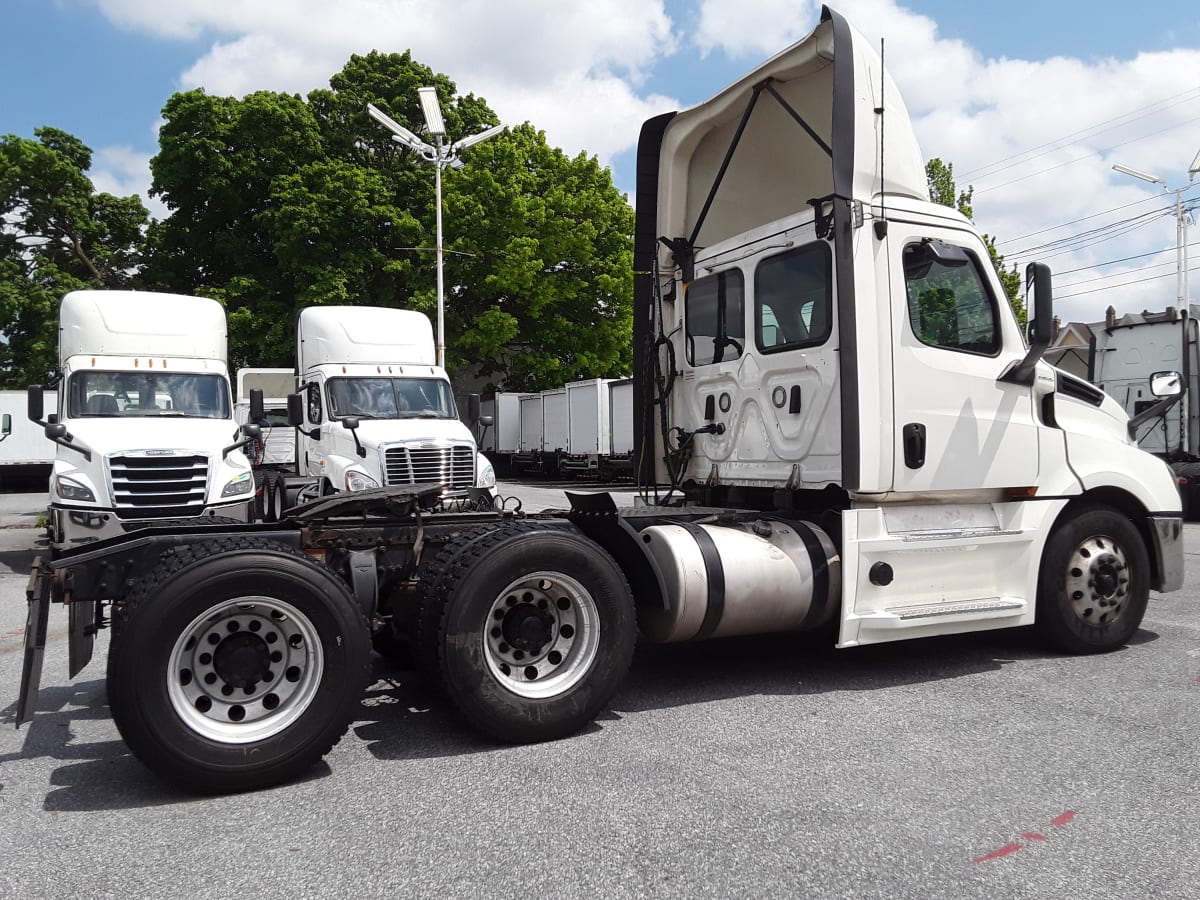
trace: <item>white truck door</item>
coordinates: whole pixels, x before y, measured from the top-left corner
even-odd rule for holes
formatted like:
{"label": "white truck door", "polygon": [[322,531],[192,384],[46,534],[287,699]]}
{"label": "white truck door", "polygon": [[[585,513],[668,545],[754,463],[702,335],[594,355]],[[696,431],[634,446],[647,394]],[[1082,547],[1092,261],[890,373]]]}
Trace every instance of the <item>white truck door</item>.
{"label": "white truck door", "polygon": [[1024,355],[1024,346],[1007,311],[987,255],[981,255],[978,241],[969,233],[892,223],[889,257],[894,349],[894,491],[919,492],[1028,487],[1037,484],[1039,427],[1031,387],[997,381],[1007,366]]}
{"label": "white truck door", "polygon": [[[305,427],[298,439],[297,464],[301,475],[321,477],[325,476],[325,456],[326,452],[321,440],[325,422],[323,395],[321,383],[316,380],[301,386],[301,395],[304,399],[305,419]],[[313,437],[307,435],[311,430]]]}
{"label": "white truck door", "polygon": [[811,223],[744,247],[741,258],[690,283],[685,296],[683,382],[684,420],[699,424],[714,423],[725,428],[721,435],[705,435],[696,443],[692,469],[702,478],[714,476],[723,483],[759,483],[765,478],[799,488],[817,488],[836,481],[841,473],[840,410],[837,400],[838,363],[832,253],[827,241],[815,240]]}

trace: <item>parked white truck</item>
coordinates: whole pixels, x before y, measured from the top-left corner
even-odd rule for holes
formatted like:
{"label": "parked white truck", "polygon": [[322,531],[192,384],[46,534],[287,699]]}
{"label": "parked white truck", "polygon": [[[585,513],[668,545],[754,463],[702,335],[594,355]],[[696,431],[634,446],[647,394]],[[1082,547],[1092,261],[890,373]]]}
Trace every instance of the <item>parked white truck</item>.
{"label": "parked white truck", "polygon": [[[46,440],[42,429],[27,419],[27,391],[1,390],[0,395],[0,489],[23,487],[28,490],[45,490],[54,459],[54,446]],[[49,415],[57,414],[56,398],[50,397],[47,404]]]}
{"label": "parked white truck", "polygon": [[[1047,353],[1047,359],[1111,396],[1131,418],[1130,433],[1141,447],[1167,461],[1176,475],[1188,519],[1200,519],[1200,305],[1190,304],[1183,307],[1171,307],[1161,312],[1144,312],[1119,315],[1111,309],[1103,322],[1067,324]],[[1181,391],[1164,401],[1153,392],[1154,381],[1178,372]],[[1076,383],[1080,392],[1088,389]]]}
{"label": "parked white truck", "polygon": [[[634,273],[636,458],[649,504],[618,510],[609,494],[570,496],[571,509],[529,517],[506,511],[446,512],[435,506],[439,492],[391,487],[332,496],[291,510],[281,525],[145,532],[35,565],[18,724],[31,716],[51,600],[112,607],[107,696],[116,725],[136,755],[159,773],[194,791],[245,789],[293,777],[328,751],[355,718],[370,671],[370,629],[383,621],[410,637],[416,656],[467,720],[502,741],[560,738],[587,725],[616,693],[630,665],[638,629],[650,641],[686,641],[765,632],[828,632],[840,647],[1030,625],[1067,653],[1090,653],[1122,647],[1139,627],[1151,592],[1177,590],[1183,581],[1182,512],[1172,473],[1129,439],[1128,418],[1112,398],[1083,393],[1041,359],[1051,328],[1049,271],[1034,265],[1034,340],[1028,349],[975,228],[958,213],[929,202],[921,160],[903,103],[870,45],[827,7],[815,32],[698,107],[647,121],[640,138]],[[332,412],[323,390],[318,413]]]}
{"label": "parked white truck", "polygon": [[57,446],[50,482],[49,530],[51,547],[58,552],[118,535],[148,520],[218,516],[225,521],[248,522],[253,485],[243,437],[234,418],[226,361],[226,322],[223,308],[212,299],[159,293],[123,291],[76,291],[65,295],[60,304],[56,420],[43,422],[45,404],[42,386],[32,386],[28,393],[28,415]]}
{"label": "parked white truck", "polygon": [[297,383],[303,415],[298,429],[295,458],[298,477],[268,476],[263,484],[268,521],[277,521],[283,510],[301,500],[345,490],[359,491],[386,485],[443,484],[448,497],[464,497],[473,488],[489,490],[495,487],[494,468],[478,450],[470,429],[459,419],[450,382],[445,370],[437,366],[431,324],[426,316],[416,311],[375,307],[327,306],[305,308],[298,314],[296,327]]}

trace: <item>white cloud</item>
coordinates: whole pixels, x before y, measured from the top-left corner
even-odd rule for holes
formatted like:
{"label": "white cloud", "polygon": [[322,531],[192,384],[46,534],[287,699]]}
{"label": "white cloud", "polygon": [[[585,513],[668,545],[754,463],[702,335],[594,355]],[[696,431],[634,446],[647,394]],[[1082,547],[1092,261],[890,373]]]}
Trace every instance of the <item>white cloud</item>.
{"label": "white cloud", "polygon": [[135,193],[139,196],[154,218],[164,218],[168,212],[165,206],[158,200],[149,196],[151,177],[149,165],[151,154],[137,152],[127,146],[108,146],[95,151],[88,175],[97,191],[109,193],[118,197],[125,197]]}
{"label": "white cloud", "polygon": [[640,120],[680,102],[656,96],[640,98],[635,91],[657,59],[674,51],[677,42],[662,0],[609,0],[587,3],[510,0],[502,5],[486,0],[346,0],[334,5],[322,0],[257,0],[253,3],[188,0],[166,4],[149,0],[94,0],[109,17],[123,26],[169,37],[215,36],[212,47],[180,76],[182,88],[203,86],[209,93],[239,96],[260,88],[298,93],[324,86],[352,53],[412,50],[415,59],[455,78],[460,90],[484,97],[506,122],[532,121],[545,130],[551,142],[571,152],[585,149],[607,162],[612,155],[634,145]]}
{"label": "white cloud", "polygon": [[[1187,184],[1186,170],[1200,144],[1200,119],[1195,112],[1200,90],[1186,73],[1200,72],[1200,49],[1141,54],[1131,59],[1082,60],[1060,57],[1037,61],[1012,58],[988,59],[961,41],[940,36],[935,22],[890,0],[842,0],[838,10],[875,45],[884,37],[888,65],[907,103],[923,153],[953,163],[959,188],[975,185],[974,214],[981,229],[998,237],[1001,251],[1020,264],[1040,257],[1062,274],[1056,278],[1056,310],[1063,319],[1099,320],[1110,303],[1120,312],[1162,308],[1175,303],[1174,214],[1150,215],[1142,226],[1111,238],[1104,232],[1064,252],[1060,245],[1014,255],[1050,241],[1166,207],[1172,199],[1160,190],[1111,171],[1113,161],[1157,173],[1175,187]],[[695,43],[704,52],[744,59],[748,67],[808,33],[818,20],[819,2],[702,0]],[[1169,247],[1170,253],[1095,269],[1069,271]],[[1160,278],[1118,288],[1114,285],[1163,274]],[[1139,272],[1129,270],[1163,261],[1170,264]],[[1042,230],[1091,216],[1064,229]],[[1096,214],[1137,203],[1106,215]]]}

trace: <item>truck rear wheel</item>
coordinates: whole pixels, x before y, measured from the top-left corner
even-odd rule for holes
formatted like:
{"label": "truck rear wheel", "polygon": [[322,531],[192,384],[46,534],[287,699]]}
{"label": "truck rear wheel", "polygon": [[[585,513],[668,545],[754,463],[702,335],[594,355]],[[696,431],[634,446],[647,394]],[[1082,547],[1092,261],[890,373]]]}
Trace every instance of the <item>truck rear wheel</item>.
{"label": "truck rear wheel", "polygon": [[268,473],[265,478],[263,490],[264,494],[264,505],[263,518],[266,523],[279,523],[283,518],[283,512],[286,507],[285,486],[281,477],[275,473]]}
{"label": "truck rear wheel", "polygon": [[505,526],[481,535],[466,535],[457,554],[448,546],[449,567],[428,585],[429,594],[422,598],[422,619],[437,622],[436,629],[425,628],[423,658],[435,661],[441,682],[452,701],[473,724],[499,739],[516,742],[549,740],[572,734],[592,721],[617,690],[631,663],[636,636],[633,600],[623,572],[602,548],[581,535],[566,530]]}
{"label": "truck rear wheel", "polygon": [[1149,588],[1149,562],[1146,548],[1135,526],[1121,513],[1108,507],[1096,506],[1083,508],[1058,526],[1045,545],[1040,573],[1035,626],[1054,647],[1070,653],[1086,654],[1113,650],[1127,643],[1139,627],[1147,607]]}
{"label": "truck rear wheel", "polygon": [[212,793],[260,788],[290,779],[310,767],[335,745],[349,726],[370,673],[370,647],[367,623],[343,584],[331,572],[287,547],[237,537],[174,548],[116,610],[107,674],[109,705],[120,733],[136,756],[159,775],[191,792]]}

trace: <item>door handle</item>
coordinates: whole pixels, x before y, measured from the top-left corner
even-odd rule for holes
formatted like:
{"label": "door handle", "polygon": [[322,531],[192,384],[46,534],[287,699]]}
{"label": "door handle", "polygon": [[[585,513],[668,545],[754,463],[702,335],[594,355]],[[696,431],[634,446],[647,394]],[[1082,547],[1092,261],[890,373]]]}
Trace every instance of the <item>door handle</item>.
{"label": "door handle", "polygon": [[924,465],[926,449],[926,429],[924,425],[919,423],[907,423],[902,430],[902,439],[906,466],[911,469],[918,469]]}

